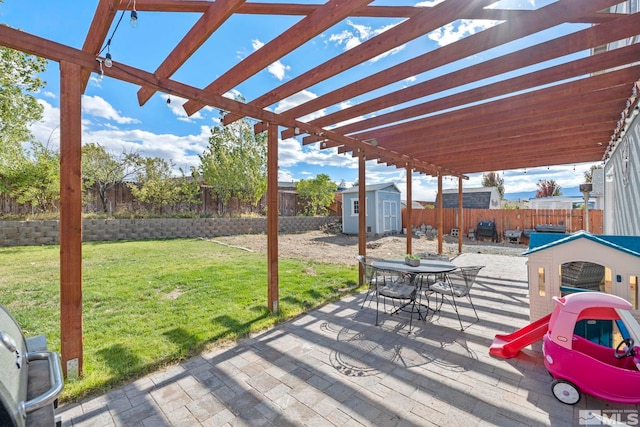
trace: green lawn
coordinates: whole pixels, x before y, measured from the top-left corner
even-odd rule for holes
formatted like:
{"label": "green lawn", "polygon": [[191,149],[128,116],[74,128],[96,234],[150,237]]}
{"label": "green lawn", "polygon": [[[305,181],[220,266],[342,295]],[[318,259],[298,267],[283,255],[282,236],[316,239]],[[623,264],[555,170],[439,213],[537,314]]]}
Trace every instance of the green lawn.
{"label": "green lawn", "polygon": [[[79,380],[66,382],[62,401],[71,401],[92,393],[101,392],[165,365],[193,355],[215,342],[246,336],[249,332],[261,330],[353,291],[357,286],[357,265],[350,266],[283,259],[279,260],[280,294],[280,316],[271,315],[266,308],[267,290],[266,256],[219,245],[209,241],[192,239],[170,240],[84,243],[83,248],[83,304],[84,376]],[[0,247],[0,301],[16,318],[27,335],[46,334],[51,349],[60,351],[59,310],[59,246]]]}

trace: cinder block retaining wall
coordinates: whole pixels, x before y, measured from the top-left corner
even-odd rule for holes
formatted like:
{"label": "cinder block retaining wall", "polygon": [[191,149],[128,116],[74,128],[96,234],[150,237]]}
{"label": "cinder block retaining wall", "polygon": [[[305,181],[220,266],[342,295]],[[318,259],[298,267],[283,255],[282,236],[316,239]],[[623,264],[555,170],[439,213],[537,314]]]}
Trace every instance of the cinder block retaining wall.
{"label": "cinder block retaining wall", "polygon": [[[162,218],[160,219],[89,219],[83,220],[83,241],[101,241],[151,239],[186,238],[200,237],[207,238],[226,235],[255,234],[266,233],[266,218],[223,218],[189,219]],[[0,246],[21,246],[59,244],[59,220],[49,221],[0,221]],[[279,217],[279,232],[285,234],[319,229],[323,225],[339,221],[338,217],[297,217]]]}

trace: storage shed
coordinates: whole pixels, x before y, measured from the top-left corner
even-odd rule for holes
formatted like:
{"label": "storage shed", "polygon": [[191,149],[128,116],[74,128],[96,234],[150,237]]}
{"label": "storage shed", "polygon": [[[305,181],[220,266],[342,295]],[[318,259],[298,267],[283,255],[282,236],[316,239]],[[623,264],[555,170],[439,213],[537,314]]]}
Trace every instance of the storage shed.
{"label": "storage shed", "polygon": [[528,256],[528,275],[530,298],[530,313],[531,321],[538,320],[554,310],[553,296],[560,297],[569,293],[588,291],[600,291],[616,295],[629,301],[636,311],[639,307],[638,280],[640,276],[640,236],[627,236],[595,235],[582,230],[569,235],[552,233],[531,233],[529,249],[523,253]]}
{"label": "storage shed", "polygon": [[[462,205],[464,209],[500,209],[501,206],[499,190],[495,187],[480,187],[478,188],[467,188],[463,189]],[[445,189],[442,191],[443,195],[443,208],[458,208],[458,189]]]}
{"label": "storage shed", "polygon": [[[366,185],[366,229],[368,234],[392,234],[401,232],[402,228],[401,207],[401,193],[397,186],[393,183],[384,183],[386,184]],[[347,234],[358,234],[359,204],[359,191],[358,187],[352,187],[342,192],[343,203],[342,206],[342,212],[343,232]]]}

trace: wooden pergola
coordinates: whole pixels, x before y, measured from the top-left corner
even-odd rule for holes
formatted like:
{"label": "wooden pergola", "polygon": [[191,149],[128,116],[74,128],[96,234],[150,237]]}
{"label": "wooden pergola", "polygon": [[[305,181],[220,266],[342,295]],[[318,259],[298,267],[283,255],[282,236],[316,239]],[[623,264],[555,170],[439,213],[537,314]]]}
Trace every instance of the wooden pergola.
{"label": "wooden pergola", "polygon": [[[60,63],[61,86],[61,212],[60,221],[61,345],[65,375],[70,362],[77,362],[82,373],[81,152],[81,98],[92,72],[140,86],[137,102],[143,106],[157,91],[186,98],[185,110],[190,116],[207,105],[226,110],[225,125],[245,116],[258,120],[255,132],[268,131],[268,303],[270,310],[278,311],[278,239],[277,196],[278,138],[301,137],[304,144],[318,143],[322,149],[334,147],[359,158],[360,200],[365,200],[365,163],[368,159],[407,170],[407,200],[412,200],[411,176],[414,172],[438,177],[438,192],[442,190],[442,176],[459,177],[459,207],[461,203],[462,180],[470,173],[600,161],[621,124],[621,112],[627,108],[630,90],[640,75],[640,45],[634,44],[613,50],[602,49],[607,44],[640,34],[640,14],[613,14],[605,11],[621,0],[561,0],[536,10],[502,10],[488,7],[496,0],[446,0],[432,7],[370,5],[373,0],[331,0],[316,4],[264,2],[257,3],[240,0],[136,0],[137,12],[197,13],[201,16],[155,70],[144,70],[114,60],[112,67],[103,67],[102,49],[118,13],[134,6],[130,0],[99,0],[82,50],[0,25],[0,44]],[[223,24],[237,14],[287,15],[299,18],[295,23],[202,88],[171,78]],[[271,64],[308,43],[338,23],[359,17],[399,19],[397,25],[324,62],[311,65],[306,71],[244,103],[223,96]],[[308,88],[317,92],[320,83],[461,19],[497,20],[497,25],[434,50],[428,50],[373,74],[362,73],[344,85],[319,93],[317,97],[276,115],[269,107]],[[583,29],[536,44],[531,36],[567,23],[584,23]],[[431,71],[435,76],[404,88],[385,90],[388,85]],[[366,253],[365,210],[360,209],[360,254]],[[514,41],[521,47],[499,56],[489,51]],[[461,68],[459,61],[475,57],[491,58]],[[332,111],[308,122],[300,119],[325,109]],[[348,109],[334,107],[358,99]],[[444,74],[436,70],[448,65],[453,71]],[[438,226],[440,247],[442,252],[442,229]],[[412,252],[409,233],[406,252]],[[60,9],[74,6],[60,1]],[[535,66],[544,63],[553,64],[542,68]]]}

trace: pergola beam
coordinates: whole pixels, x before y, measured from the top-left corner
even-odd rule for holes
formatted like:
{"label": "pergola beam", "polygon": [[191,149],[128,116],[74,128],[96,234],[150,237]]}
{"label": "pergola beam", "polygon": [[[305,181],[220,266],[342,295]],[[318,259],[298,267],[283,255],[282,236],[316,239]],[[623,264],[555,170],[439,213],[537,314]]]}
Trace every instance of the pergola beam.
{"label": "pergola beam", "polygon": [[[206,92],[192,86],[166,78],[160,78],[151,73],[114,61],[112,67],[104,69],[105,75],[140,86],[147,86],[157,91],[168,91],[184,98],[208,105],[215,106],[242,116],[250,117],[263,121],[289,127],[298,127],[309,133],[322,135],[329,140],[335,140],[341,144],[360,148],[374,156],[394,158],[404,161],[414,161],[416,165],[424,169],[433,170],[435,166],[399,153],[390,152],[380,147],[313,126],[309,126],[305,123],[297,120],[288,119],[278,114],[216,94]],[[99,64],[93,55],[43,38],[4,26],[0,26],[0,44],[15,49],[58,62],[67,61],[76,64],[93,72],[100,72]],[[451,174],[459,175],[452,170]]]}
{"label": "pergola beam", "polygon": [[[614,98],[629,88],[637,78],[639,67],[634,66],[554,86],[461,109],[368,131],[353,134],[349,135],[362,140],[376,138],[379,144],[393,140],[400,144],[403,139],[402,135],[416,131],[432,131],[438,128],[451,130],[454,125],[458,131],[466,128],[468,122],[476,124],[490,120],[495,123],[510,119],[514,114],[524,117],[547,113],[551,111],[560,111],[580,106],[589,105]],[[620,99],[625,100],[623,95]]]}
{"label": "pergola beam", "polygon": [[[314,37],[350,15],[355,9],[371,2],[373,0],[331,0],[321,7],[316,8],[313,12],[269,42],[238,63],[205,88],[206,92],[222,94],[244,81]],[[204,106],[193,101],[188,101],[183,106],[188,115],[192,115]]]}
{"label": "pergola beam", "polygon": [[[247,2],[238,9],[237,14],[301,16],[310,14],[323,4],[264,3]],[[137,0],[136,7],[138,11],[204,13],[211,4],[211,0]],[[353,12],[350,16],[359,17],[382,18],[410,18],[420,12],[421,8],[412,6],[374,6],[361,7]],[[501,20],[510,20],[515,14],[530,13],[532,11],[521,11],[489,9],[470,10],[459,17],[464,19]],[[574,23],[594,23],[607,22],[622,15],[620,14],[601,13],[595,12],[570,20]],[[120,9],[125,9],[128,0],[121,0]]]}
{"label": "pergola beam", "polygon": [[[434,30],[455,20],[462,10],[478,9],[490,4],[492,0],[478,0],[471,3],[467,0],[449,0],[430,8],[426,8],[407,20],[345,52],[302,74],[273,90],[266,93],[252,101],[250,104],[263,108],[305,89],[386,52],[402,44],[410,41],[424,34],[430,30]],[[224,123],[228,124],[240,118],[237,116],[225,117]]]}
{"label": "pergola beam", "polygon": [[[108,32],[118,10],[118,4],[120,0],[99,0],[99,2],[83,46],[82,50],[97,56],[99,53],[103,44],[107,37]],[[90,72],[85,69],[82,72],[81,80],[83,93],[90,77]]]}
{"label": "pergola beam", "polygon": [[[498,25],[385,70],[371,75],[327,93],[306,103],[308,107],[304,112],[309,113],[382,87],[481,52],[487,49],[524,37],[565,22],[568,18],[597,11],[616,3],[616,0],[594,0],[587,2],[577,2],[569,0],[562,0],[527,14],[527,19],[515,19]],[[255,99],[251,104],[264,108],[312,85],[356,65],[364,60],[372,58],[416,37],[420,33],[424,34],[426,28],[439,27],[454,20],[450,15],[459,16],[461,12],[456,8],[465,8],[474,9],[490,3],[478,1],[458,5],[455,0],[448,0],[422,13],[342,54]],[[224,124],[228,124],[239,117],[225,117]],[[356,55],[358,49],[366,49],[366,55]],[[299,116],[306,114],[299,111],[294,115]],[[378,50],[382,45],[384,49]]]}
{"label": "pergola beam", "polygon": [[[155,72],[158,77],[171,77],[196,51],[201,45],[205,43],[212,34],[243,4],[245,0],[230,0],[226,1],[218,1],[211,3],[204,14],[200,18],[191,28],[187,34],[177,45],[165,59]],[[141,87],[137,93],[138,101],[141,106],[147,102],[155,92],[148,87]]]}
{"label": "pergola beam", "polygon": [[[558,39],[496,58],[381,96],[335,112],[309,122],[320,127],[343,122],[378,111],[494,76],[522,68],[634,35],[640,22],[640,15],[631,15],[608,26],[598,25],[566,37],[571,40]],[[333,130],[346,134],[385,124],[439,111],[536,87],[567,79],[618,67],[627,63],[630,56],[640,57],[640,49],[636,44],[622,48],[590,56],[447,96],[395,111],[391,114],[379,115],[370,120],[362,120]],[[305,103],[281,113],[288,117],[300,117],[310,112]],[[293,131],[289,129],[282,132],[282,138],[292,137]]]}

